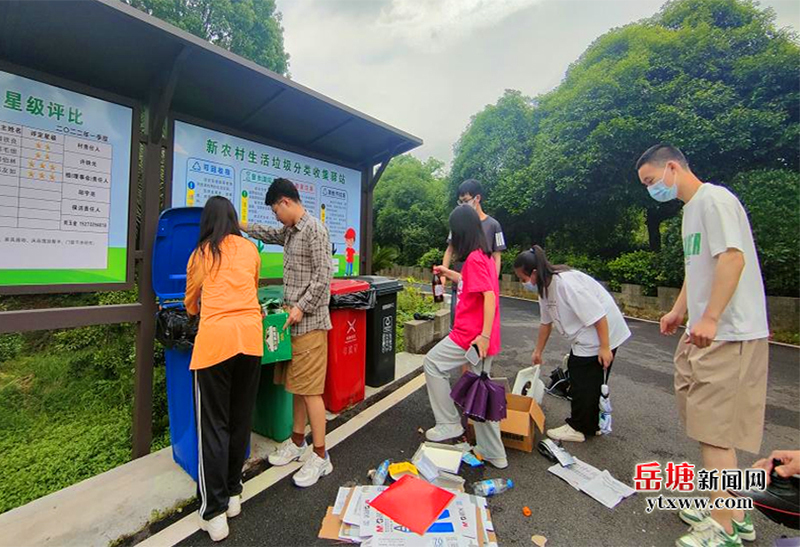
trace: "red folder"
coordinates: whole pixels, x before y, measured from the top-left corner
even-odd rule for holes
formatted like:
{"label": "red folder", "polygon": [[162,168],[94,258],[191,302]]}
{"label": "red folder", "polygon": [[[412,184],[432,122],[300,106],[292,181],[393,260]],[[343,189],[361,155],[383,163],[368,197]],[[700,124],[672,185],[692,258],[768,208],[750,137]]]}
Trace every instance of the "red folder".
{"label": "red folder", "polygon": [[455,497],[452,493],[428,483],[411,475],[406,475],[392,485],[385,491],[368,503],[371,507],[414,532],[420,535],[424,534],[442,513]]}

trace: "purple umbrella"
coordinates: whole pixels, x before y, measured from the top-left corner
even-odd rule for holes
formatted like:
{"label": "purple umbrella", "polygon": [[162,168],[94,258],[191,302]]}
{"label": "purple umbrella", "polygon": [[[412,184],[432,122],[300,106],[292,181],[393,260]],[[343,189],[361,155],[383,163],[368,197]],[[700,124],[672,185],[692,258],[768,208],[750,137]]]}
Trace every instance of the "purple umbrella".
{"label": "purple umbrella", "polygon": [[451,397],[456,405],[461,409],[467,417],[477,422],[492,421],[500,421],[506,417],[506,403],[504,386],[491,380],[483,370],[483,362],[480,376],[471,371],[465,372],[451,390]]}

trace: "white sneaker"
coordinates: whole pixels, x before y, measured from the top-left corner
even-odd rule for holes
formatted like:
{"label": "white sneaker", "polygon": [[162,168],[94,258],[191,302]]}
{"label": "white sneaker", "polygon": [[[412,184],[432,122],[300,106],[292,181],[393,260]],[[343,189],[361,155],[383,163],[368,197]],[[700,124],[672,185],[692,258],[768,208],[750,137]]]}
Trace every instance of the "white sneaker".
{"label": "white sneaker", "polygon": [[507,458],[488,458],[483,455],[481,449],[477,447],[471,452],[477,457],[481,460],[489,463],[493,466],[498,469],[505,469],[509,466]]}
{"label": "white sneaker", "polygon": [[557,440],[573,442],[585,442],[585,435],[582,433],[573,429],[569,424],[565,424],[564,426],[554,429],[547,430],[547,436],[554,440]]}
{"label": "white sneaker", "polygon": [[207,532],[212,540],[216,542],[220,541],[228,537],[229,533],[229,529],[227,521],[227,515],[224,512],[208,521],[200,518],[200,529]]}
{"label": "white sneaker", "polygon": [[695,509],[681,509],[678,514],[679,518],[686,524],[690,526],[694,526],[702,522],[711,517],[710,511],[705,510],[703,511]]}
{"label": "white sneaker", "polygon": [[463,427],[459,424],[441,424],[429,429],[426,432],[426,439],[433,442],[441,442],[460,437],[464,432]]}
{"label": "white sneaker", "polygon": [[691,527],[687,534],[678,539],[675,544],[678,547],[742,547],[742,542],[735,529],[732,534],[727,534],[722,526],[712,518],[708,518],[703,521]]}
{"label": "white sneaker", "polygon": [[283,466],[297,460],[301,461],[305,461],[306,457],[306,453],[309,448],[308,444],[304,442],[303,446],[299,447],[290,439],[288,439],[279,446],[273,453],[268,456],[269,463],[273,466]]}
{"label": "white sneaker", "polygon": [[241,513],[241,495],[229,497],[229,504],[227,509],[226,514],[228,518],[233,518],[237,516]]}
{"label": "white sneaker", "polygon": [[294,475],[293,479],[296,486],[303,488],[309,487],[317,483],[320,478],[333,472],[333,466],[327,453],[325,459],[319,457],[313,450],[309,458],[298,472]]}

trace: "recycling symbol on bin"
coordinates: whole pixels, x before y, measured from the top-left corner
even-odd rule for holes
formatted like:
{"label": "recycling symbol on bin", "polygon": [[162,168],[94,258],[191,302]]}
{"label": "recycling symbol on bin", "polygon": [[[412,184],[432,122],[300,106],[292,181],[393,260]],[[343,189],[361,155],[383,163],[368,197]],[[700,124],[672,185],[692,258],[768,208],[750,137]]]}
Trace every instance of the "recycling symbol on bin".
{"label": "recycling symbol on bin", "polygon": [[392,326],[393,322],[393,318],[390,316],[383,318],[383,326],[390,329]]}

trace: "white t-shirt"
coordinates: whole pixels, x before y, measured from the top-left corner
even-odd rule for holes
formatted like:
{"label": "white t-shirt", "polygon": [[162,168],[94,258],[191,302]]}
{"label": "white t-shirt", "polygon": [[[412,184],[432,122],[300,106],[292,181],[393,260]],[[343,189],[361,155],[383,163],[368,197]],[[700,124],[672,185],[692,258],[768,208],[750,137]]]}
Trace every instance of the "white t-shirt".
{"label": "white t-shirt", "polygon": [[701,319],[710,298],[717,256],[730,248],[739,249],[744,255],[745,265],[736,290],[718,322],[716,341],[743,341],[765,338],[769,335],[764,287],[748,217],[737,197],[724,187],[705,182],[684,207],[682,226],[689,319],[689,328]]}
{"label": "white t-shirt", "polygon": [[622,314],[611,296],[599,282],[581,271],[571,270],[554,275],[546,296],[539,294],[541,324],[554,324],[556,330],[571,341],[572,351],[576,356],[587,357],[598,356],[600,347],[599,338],[594,324],[605,316],[608,322],[610,349],[616,349],[630,337],[631,333]]}

